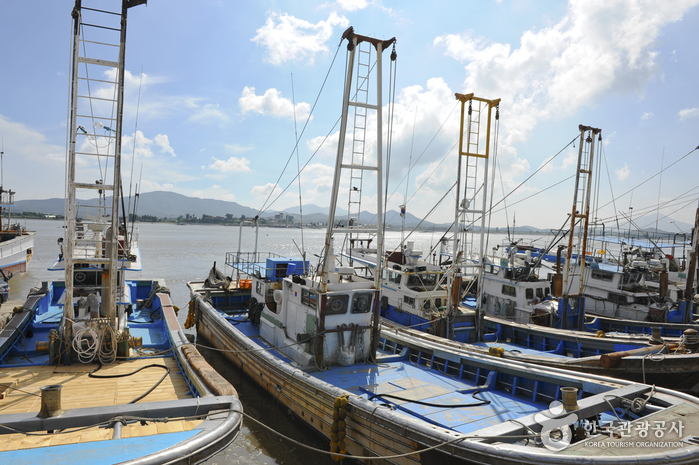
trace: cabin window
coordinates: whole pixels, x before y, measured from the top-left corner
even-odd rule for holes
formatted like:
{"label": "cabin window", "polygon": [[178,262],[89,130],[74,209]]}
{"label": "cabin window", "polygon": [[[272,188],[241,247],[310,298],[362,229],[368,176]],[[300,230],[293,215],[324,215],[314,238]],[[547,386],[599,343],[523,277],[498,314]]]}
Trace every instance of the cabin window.
{"label": "cabin window", "polygon": [[508,285],[503,284],[502,287],[502,293],[503,295],[516,296],[516,287]]}
{"label": "cabin window", "polygon": [[530,300],[534,298],[534,289],[530,288],[526,288],[525,291],[525,295],[526,299]]}
{"label": "cabin window", "polygon": [[615,273],[607,271],[598,269],[592,269],[591,272],[591,278],[593,279],[605,281],[612,281]]}
{"label": "cabin window", "polygon": [[401,282],[401,274],[395,271],[389,271],[389,282],[395,283],[396,284],[400,284]]}
{"label": "cabin window", "polygon": [[407,296],[404,296],[403,301],[403,303],[410,306],[414,308],[415,306],[415,299],[411,297]]}
{"label": "cabin window", "polygon": [[325,307],[325,311],[326,315],[346,314],[349,301],[349,295],[343,294],[341,295],[328,295]]}
{"label": "cabin window", "polygon": [[317,293],[309,291],[308,289],[302,289],[302,303],[305,305],[315,309],[317,308]]}
{"label": "cabin window", "polygon": [[549,296],[550,294],[550,289],[551,288],[547,287],[544,289],[545,295],[545,296]]}
{"label": "cabin window", "polygon": [[635,301],[636,304],[643,305],[649,305],[649,301],[648,297],[644,296],[642,297],[635,297],[634,301]]}
{"label": "cabin window", "polygon": [[639,282],[642,275],[641,273],[637,272],[630,272],[623,275],[623,283],[624,285],[629,284],[634,284]]}
{"label": "cabin window", "polygon": [[263,290],[263,286],[261,281],[256,281],[256,293],[259,295],[264,295]]}
{"label": "cabin window", "polygon": [[537,288],[536,291],[536,296],[541,299],[545,298],[544,297],[543,289],[541,288]]}
{"label": "cabin window", "polygon": [[351,311],[351,313],[368,313],[371,309],[371,305],[373,294],[371,293],[358,293],[353,296]]}
{"label": "cabin window", "polygon": [[433,290],[437,283],[437,274],[430,273],[428,274],[421,274],[409,275],[407,285],[411,287],[417,287],[424,288],[424,290]]}
{"label": "cabin window", "polygon": [[627,303],[627,299],[626,295],[623,294],[611,293],[612,292],[608,293],[608,300],[615,303],[621,304],[625,304]]}

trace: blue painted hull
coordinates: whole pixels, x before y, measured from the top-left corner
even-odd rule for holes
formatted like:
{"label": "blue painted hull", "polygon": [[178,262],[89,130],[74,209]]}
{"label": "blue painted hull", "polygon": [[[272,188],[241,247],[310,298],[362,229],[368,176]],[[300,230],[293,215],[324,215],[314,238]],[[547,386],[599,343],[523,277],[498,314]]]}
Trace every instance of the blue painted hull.
{"label": "blue painted hull", "polygon": [[[12,450],[11,442],[7,442],[4,451],[0,452],[0,463],[45,463],[62,464],[85,463],[105,464],[124,463],[196,463],[206,459],[226,447],[238,434],[242,425],[242,407],[232,386],[225,387],[215,376],[210,376],[195,349],[186,339],[181,330],[166,288],[159,284],[157,292],[153,292],[156,281],[126,281],[131,290],[133,310],[127,321],[131,337],[141,338],[143,345],[138,353],[122,356],[118,363],[121,373],[127,373],[144,364],[175,368],[168,371],[166,387],[169,383],[188,386],[189,395],[174,398],[160,391],[157,384],[140,400],[128,402],[136,396],[126,379],[123,395],[117,387],[116,399],[124,399],[113,404],[109,395],[104,402],[99,401],[101,381],[88,377],[87,373],[102,368],[96,363],[82,364],[69,358],[64,350],[57,359],[37,348],[37,342],[49,341],[49,332],[58,330],[63,310],[59,303],[65,289],[63,282],[46,283],[42,293],[29,296],[23,308],[0,333],[0,385],[11,381],[2,374],[21,373],[21,381],[0,404],[10,402],[0,413],[0,435],[22,432],[46,435],[44,441],[37,441],[33,447]],[[73,392],[93,392],[95,397],[89,397],[77,404],[63,401],[64,414],[43,419],[37,419],[38,403],[28,412],[13,412],[7,408],[34,395],[35,383],[25,376],[34,372],[40,377],[50,374],[44,382],[48,385],[70,382],[62,388],[65,396]],[[152,425],[159,425],[166,419],[177,423],[177,419],[189,416],[200,419],[182,431],[156,430],[138,432],[138,437],[120,437],[121,427],[117,428],[113,418],[140,418]],[[62,440],[61,434],[92,425],[102,425],[115,433],[90,441]],[[151,309],[136,304],[145,301],[153,296]],[[60,373],[75,373],[74,377],[68,379]],[[81,407],[84,403],[102,407]],[[53,362],[61,362],[57,368]]]}
{"label": "blue painted hull", "polygon": [[[578,387],[579,402],[596,405],[595,415],[610,420],[615,417],[604,397],[612,400],[624,390],[645,390],[651,388],[609,379],[584,376],[563,370],[548,369],[450,349],[437,343],[424,343],[410,336],[383,330],[376,362],[357,363],[349,366],[300,366],[262,340],[258,329],[243,315],[233,316],[218,310],[204,300],[202,295],[193,292],[198,324],[197,333],[200,343],[212,345],[270,394],[283,410],[288,410],[316,432],[330,439],[336,398],[348,396],[345,443],[347,451],[355,457],[394,457],[395,463],[425,463],[429,462],[505,464],[597,464],[599,459],[583,447],[578,455],[555,454],[523,440],[524,430],[517,430],[547,408],[552,400],[560,399],[561,387]],[[615,460],[616,464],[651,463],[661,457],[650,454],[643,458],[622,452]],[[517,440],[506,439],[502,434],[516,434],[520,434]],[[692,451],[693,459],[699,459],[699,447]],[[436,450],[432,447],[447,443],[448,447]],[[481,441],[482,436],[491,436],[490,441]],[[454,442],[462,434],[465,439]]]}

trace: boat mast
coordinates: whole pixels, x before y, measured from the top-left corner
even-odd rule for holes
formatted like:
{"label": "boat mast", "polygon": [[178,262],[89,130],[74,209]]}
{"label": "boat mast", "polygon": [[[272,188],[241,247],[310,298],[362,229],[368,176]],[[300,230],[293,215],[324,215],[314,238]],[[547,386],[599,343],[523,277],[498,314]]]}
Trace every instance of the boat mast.
{"label": "boat mast", "polygon": [[[575,298],[578,314],[577,329],[582,331],[584,320],[584,299],[583,295],[585,266],[586,262],[590,201],[592,189],[593,167],[595,138],[598,137],[601,144],[601,129],[595,128],[589,126],[579,125],[580,138],[572,212],[570,216],[570,224],[569,239],[565,267],[563,291],[562,329],[568,329],[568,307],[570,298]],[[577,250],[577,260],[580,265],[574,269],[578,272],[572,271],[573,249]],[[571,280],[572,276],[578,276],[579,282],[578,288],[571,294],[571,288],[573,284]],[[578,218],[581,220],[578,238],[578,242],[574,247],[575,229]]]}
{"label": "boat mast", "polygon": [[693,319],[693,305],[694,289],[695,275],[697,268],[697,256],[699,253],[699,205],[695,215],[695,223],[692,236],[692,248],[690,254],[689,266],[687,272],[685,294],[685,308],[684,323],[687,324],[692,323]]}
{"label": "boat mast", "polygon": [[[356,34],[351,26],[343,33],[342,40],[347,39],[349,56],[343,99],[341,123],[327,228],[321,272],[321,292],[327,292],[329,284],[339,282],[339,276],[335,271],[335,260],[333,242],[333,234],[370,234],[376,236],[377,261],[374,279],[375,296],[374,301],[374,323],[372,337],[372,354],[374,354],[378,343],[379,320],[378,316],[384,241],[383,236],[384,225],[383,198],[383,176],[382,79],[382,52],[395,42],[395,38],[381,40]],[[350,170],[350,177],[355,178],[354,172],[376,172],[376,203],[377,221],[375,227],[371,225],[364,226],[348,221],[347,225],[335,225],[335,218],[340,184],[343,170]],[[367,110],[375,110],[377,127],[376,142],[376,165],[370,164],[363,155],[364,147],[360,158],[356,161],[353,152],[351,164],[344,164],[344,150],[350,106],[357,112],[358,108],[364,116]],[[373,46],[376,52],[376,100],[371,104],[367,94],[368,85],[359,78],[355,84],[356,89],[353,93],[352,81],[354,65],[366,67],[366,78],[363,80],[368,81],[371,67],[363,64],[360,58],[366,52],[358,49],[362,43]],[[391,61],[395,60],[395,53],[391,53]]]}
{"label": "boat mast", "polygon": [[[492,121],[499,118],[498,110],[500,99],[493,100],[475,97],[473,93],[467,94],[456,93],[454,97],[461,102],[461,109],[454,227],[455,227],[452,260],[453,277],[450,283],[450,296],[447,309],[448,331],[447,337],[453,338],[453,326],[461,296],[462,267],[471,270],[467,275],[477,277],[478,286],[476,310],[476,327],[477,341],[482,339],[482,268],[485,257],[485,238],[487,207],[488,171],[491,148]],[[474,249],[474,225],[480,219],[479,246],[477,258]],[[485,110],[486,128],[485,133],[481,133],[482,114]],[[462,157],[465,157],[465,167],[462,167]],[[496,108],[496,115],[491,111]],[[468,111],[465,110],[468,102]]]}
{"label": "boat mast", "polygon": [[[72,341],[72,321],[74,314],[75,268],[101,268],[101,313],[114,328],[117,323],[117,291],[119,208],[123,105],[127,11],[131,7],[146,3],[146,0],[122,0],[119,11],[113,11],[84,7],[81,0],[77,0],[72,13],[73,21],[73,41],[70,130],[66,192],[67,207],[66,226],[64,320],[66,337]],[[85,210],[93,207],[80,201],[78,193],[83,197],[89,197],[96,190],[101,198],[103,192],[112,192],[112,207],[103,207],[110,220],[108,228],[93,230],[94,235],[85,236],[82,231],[78,231],[77,216],[81,207]],[[83,173],[84,179],[77,179],[76,166],[86,163],[91,166],[95,161],[112,159],[113,178],[111,184],[104,179],[93,181],[93,174]],[[114,70],[114,80],[106,83],[115,90],[113,99],[92,97],[90,86],[97,87],[105,84],[105,80],[95,79],[103,74],[105,68]],[[96,127],[108,130],[106,134],[96,134]],[[85,149],[85,141],[93,145],[95,150]],[[102,218],[102,208],[98,208],[98,223]],[[90,17],[83,22],[83,9]],[[106,153],[100,153],[100,149],[107,147]],[[91,36],[89,40],[84,37],[87,32]]]}

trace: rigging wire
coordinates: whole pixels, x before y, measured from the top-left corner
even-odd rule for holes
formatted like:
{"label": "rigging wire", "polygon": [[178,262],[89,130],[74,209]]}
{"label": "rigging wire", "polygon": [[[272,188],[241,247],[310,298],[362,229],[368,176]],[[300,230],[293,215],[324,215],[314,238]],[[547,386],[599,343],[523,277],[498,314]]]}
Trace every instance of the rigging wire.
{"label": "rigging wire", "polygon": [[[385,172],[384,203],[383,214],[383,229],[382,234],[385,234],[388,196],[388,190],[392,142],[393,127],[395,108],[395,100],[396,82],[397,68],[395,46],[394,42],[390,60],[389,75],[389,120],[388,129],[387,152],[387,166]],[[391,76],[393,79],[391,82]]]}
{"label": "rigging wire", "polygon": [[619,199],[623,197],[627,194],[631,193],[637,188],[643,185],[655,177],[659,175],[681,161],[686,158],[694,152],[699,150],[699,146],[696,147],[660,171],[649,177],[624,193],[618,196],[611,201],[603,205],[599,208],[603,208],[611,203],[615,200]]}
{"label": "rigging wire", "polygon": [[[407,202],[409,186],[409,177],[412,164],[412,158],[413,154],[414,142],[415,129],[416,125],[417,111],[418,107],[416,107],[415,110],[413,129],[411,141],[410,153],[409,160],[408,169],[406,175],[406,187],[405,191],[403,208],[406,208],[406,214],[407,212]],[[401,239],[403,242],[403,235],[405,227],[405,214],[401,214],[402,218]]]}
{"label": "rigging wire", "polygon": [[[574,174],[554,184],[532,194],[509,205],[511,207],[531,198],[541,194],[575,177],[575,174]],[[505,210],[505,207],[498,209],[493,212],[496,213]],[[495,208],[500,202],[499,203],[490,208]]]}
{"label": "rigging wire", "polygon": [[[577,138],[577,135],[557,153],[543,164],[533,173],[524,180],[505,196],[496,203],[492,208],[497,207],[500,203],[504,202],[507,198],[515,192],[530,179],[534,176],[556,158],[565,150],[572,144],[574,143]],[[569,176],[566,180],[571,178]]]}
{"label": "rigging wire", "polygon": [[[313,159],[323,146],[334,130],[337,125],[341,120],[341,116],[337,118],[337,119],[333,126],[323,140],[318,146],[311,157],[309,159],[304,165],[300,172],[304,172],[303,171]],[[258,216],[271,207],[286,191],[294,182],[296,178],[300,173],[298,173],[287,185],[282,191],[279,195],[278,195],[264,208],[259,211]],[[276,187],[284,172],[283,171],[274,187]],[[376,64],[375,61],[374,63],[369,71],[370,74]],[[347,65],[346,63],[345,76],[347,72]],[[275,191],[273,187],[272,192]],[[356,91],[355,96],[356,98]],[[299,138],[300,141],[300,135]]]}
{"label": "rigging wire", "polygon": [[[494,190],[495,180],[495,167],[494,167],[491,180],[490,205],[488,211],[488,222],[486,239],[485,243],[485,247],[483,247],[484,254],[487,255],[489,240],[492,215],[492,207]],[[498,167],[498,156],[497,148],[498,150],[499,130],[500,119],[499,110],[499,103],[496,107],[496,111],[494,129],[493,158],[494,164]],[[480,261],[484,261],[484,257],[480,257]],[[502,184],[502,174],[500,171],[501,182]],[[506,201],[505,203],[505,209],[506,207]]]}
{"label": "rigging wire", "polygon": [[267,203],[274,192],[274,188],[278,185],[290,162],[293,156],[294,151],[297,150],[298,142],[303,135],[309,123],[319,99],[323,91],[331,70],[332,70],[334,64],[342,42],[341,41],[336,50],[335,54],[327,72],[325,78],[314,103],[303,127],[300,136],[298,137],[294,147],[277,181],[276,181],[263,205],[258,212],[258,216],[264,212],[267,208],[271,207],[271,203],[268,207]]}
{"label": "rigging wire", "polygon": [[[451,116],[451,115],[457,107],[459,102],[457,101],[447,116],[443,121],[440,127],[430,140],[416,160],[407,168],[410,170],[415,167],[437,136],[441,131]],[[396,187],[389,197],[389,201],[397,191],[406,179],[407,173],[396,186]]]}

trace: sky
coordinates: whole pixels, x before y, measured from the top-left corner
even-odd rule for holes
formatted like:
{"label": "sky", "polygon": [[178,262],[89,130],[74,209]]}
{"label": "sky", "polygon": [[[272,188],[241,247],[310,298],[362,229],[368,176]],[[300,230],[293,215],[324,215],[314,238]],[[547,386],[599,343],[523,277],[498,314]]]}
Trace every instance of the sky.
{"label": "sky", "polygon": [[[125,110],[123,124],[123,183],[142,192],[165,190],[195,197],[233,201],[255,209],[280,210],[304,204],[328,206],[337,144],[347,50],[341,34],[351,25],[356,33],[383,39],[396,38],[395,87],[390,81],[388,53],[384,53],[384,129],[388,128],[388,96],[394,93],[388,210],[407,202],[407,211],[437,224],[453,219],[453,193],[459,125],[456,91],[501,101],[493,201],[508,197],[493,209],[492,226],[512,224],[558,229],[571,211],[577,150],[568,144],[579,135],[578,124],[602,128],[602,154],[594,163],[601,168],[593,217],[610,228],[629,224],[623,215],[644,216],[642,228],[659,219],[668,227],[686,231],[694,221],[699,189],[699,99],[696,76],[699,69],[699,0],[652,1],[572,0],[567,2],[516,0],[401,2],[359,0],[319,1],[213,1],[152,0],[129,10],[126,56]],[[0,67],[0,135],[3,141],[3,185],[16,191],[16,200],[63,197],[70,76],[71,0],[0,1]],[[83,1],[84,6],[114,5],[115,1]],[[301,190],[293,179],[302,166]],[[347,207],[346,193],[338,203]]]}

